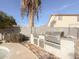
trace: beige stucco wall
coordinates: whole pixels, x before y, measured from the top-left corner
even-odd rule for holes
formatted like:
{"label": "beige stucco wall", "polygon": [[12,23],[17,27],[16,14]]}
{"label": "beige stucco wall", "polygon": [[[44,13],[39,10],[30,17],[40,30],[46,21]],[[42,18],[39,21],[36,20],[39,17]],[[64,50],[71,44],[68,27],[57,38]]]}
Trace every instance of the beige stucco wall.
{"label": "beige stucco wall", "polygon": [[59,20],[58,17],[60,16],[53,16],[50,18],[50,22],[49,20],[48,26],[51,26],[52,25],[52,21],[55,20],[56,22],[54,25],[54,27],[70,27],[68,26],[73,27],[79,27],[79,22],[77,22],[77,16],[62,16],[62,20]]}

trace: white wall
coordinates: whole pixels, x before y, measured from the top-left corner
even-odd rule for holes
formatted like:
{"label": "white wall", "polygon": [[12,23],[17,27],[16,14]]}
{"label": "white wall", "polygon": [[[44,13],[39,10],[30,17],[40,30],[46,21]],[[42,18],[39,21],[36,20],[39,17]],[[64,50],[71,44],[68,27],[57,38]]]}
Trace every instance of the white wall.
{"label": "white wall", "polygon": [[[62,16],[62,19],[60,20],[57,18],[60,16],[52,16],[48,24],[48,26],[51,26],[54,19],[56,22],[54,25],[54,27],[69,27],[70,26],[75,27],[79,27],[79,22],[77,22],[77,16]],[[73,23],[74,25],[72,25]],[[77,25],[75,25],[75,24],[76,24]]]}

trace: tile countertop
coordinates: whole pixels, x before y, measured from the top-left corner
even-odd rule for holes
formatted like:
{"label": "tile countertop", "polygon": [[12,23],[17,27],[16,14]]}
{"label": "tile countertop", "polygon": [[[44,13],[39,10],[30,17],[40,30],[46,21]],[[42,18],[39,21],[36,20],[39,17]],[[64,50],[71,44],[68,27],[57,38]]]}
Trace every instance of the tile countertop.
{"label": "tile countertop", "polygon": [[33,55],[33,51],[32,53],[29,49],[18,43],[3,43],[5,44],[1,44],[0,46],[2,46],[6,47],[10,49],[10,51],[7,57],[5,58],[8,59],[39,59],[34,53]]}

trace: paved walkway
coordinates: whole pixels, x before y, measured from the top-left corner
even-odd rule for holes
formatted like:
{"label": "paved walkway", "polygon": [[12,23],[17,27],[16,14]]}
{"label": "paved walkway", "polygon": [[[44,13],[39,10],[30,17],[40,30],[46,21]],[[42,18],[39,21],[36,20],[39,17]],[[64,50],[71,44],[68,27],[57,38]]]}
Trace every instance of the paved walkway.
{"label": "paved walkway", "polygon": [[9,59],[39,59],[34,53],[27,48],[22,45],[18,43],[4,43],[0,45],[1,46],[7,47],[10,51],[7,55],[8,56],[4,58]]}

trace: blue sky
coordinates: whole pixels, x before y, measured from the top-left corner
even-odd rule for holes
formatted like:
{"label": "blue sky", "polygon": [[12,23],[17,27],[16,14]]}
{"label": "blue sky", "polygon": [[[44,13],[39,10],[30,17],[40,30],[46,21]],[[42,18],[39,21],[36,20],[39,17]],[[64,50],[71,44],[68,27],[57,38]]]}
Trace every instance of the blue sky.
{"label": "blue sky", "polygon": [[[42,4],[41,13],[39,15],[39,21],[37,21],[34,23],[38,26],[45,24],[48,22],[51,14],[79,14],[79,0],[42,0]],[[22,21],[21,19],[20,12],[21,4],[21,0],[0,0],[0,11],[4,11],[5,12],[9,15],[13,16],[16,20],[16,23],[17,21],[18,25],[25,26],[28,24],[28,20],[26,16]]]}

